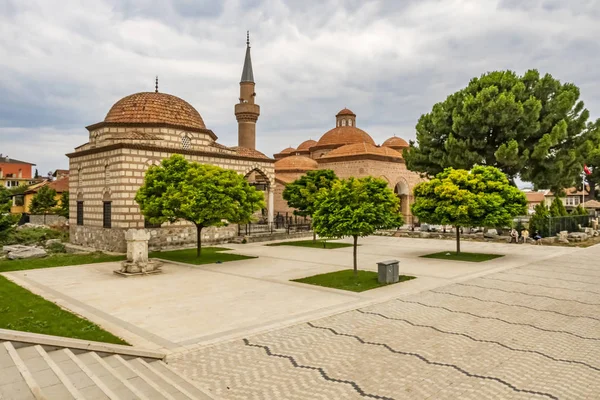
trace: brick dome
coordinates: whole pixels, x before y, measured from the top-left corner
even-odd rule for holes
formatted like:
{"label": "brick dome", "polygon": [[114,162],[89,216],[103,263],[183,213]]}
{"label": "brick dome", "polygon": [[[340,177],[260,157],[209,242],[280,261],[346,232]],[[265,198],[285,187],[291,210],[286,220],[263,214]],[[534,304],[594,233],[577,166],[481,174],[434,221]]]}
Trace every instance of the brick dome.
{"label": "brick dome", "polygon": [[404,140],[404,139],[394,136],[386,140],[382,145],[382,146],[387,147],[398,150],[409,147],[409,143]]}
{"label": "brick dome", "polygon": [[298,146],[296,150],[299,151],[306,151],[310,149],[310,147],[311,147],[317,144],[317,141],[311,139],[303,142]]}
{"label": "brick dome", "polygon": [[340,157],[346,157],[364,155],[372,155],[389,157],[398,158],[402,158],[402,155],[397,151],[388,147],[379,147],[372,144],[363,142],[364,143],[355,143],[342,146],[331,151],[320,159],[324,159]]}
{"label": "brick dome", "polygon": [[331,147],[337,145],[341,146],[354,143],[367,143],[375,146],[375,143],[368,133],[360,129],[353,126],[339,126],[332,129],[323,135],[315,146]]}
{"label": "brick dome", "polygon": [[295,149],[292,147],[288,147],[284,149],[278,154],[289,154],[293,153],[296,149]]}
{"label": "brick dome", "polygon": [[318,165],[316,161],[310,158],[305,156],[293,155],[281,159],[275,162],[274,167],[276,172],[285,171],[306,171],[318,169]]}
{"label": "brick dome", "polygon": [[169,124],[186,128],[199,129],[207,129],[201,116],[195,108],[185,101],[175,96],[163,93],[149,92],[141,92],[124,97],[113,105],[105,117],[104,122],[109,123],[150,124]]}
{"label": "brick dome", "polygon": [[336,116],[342,116],[347,115],[352,116],[356,116],[356,114],[349,109],[347,108],[343,108],[345,109],[340,110]]}

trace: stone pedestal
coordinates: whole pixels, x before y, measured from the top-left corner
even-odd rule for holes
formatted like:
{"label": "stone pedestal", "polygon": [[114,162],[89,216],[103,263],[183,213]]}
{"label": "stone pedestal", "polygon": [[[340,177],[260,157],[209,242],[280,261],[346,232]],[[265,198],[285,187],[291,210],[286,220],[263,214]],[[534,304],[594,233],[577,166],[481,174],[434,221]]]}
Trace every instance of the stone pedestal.
{"label": "stone pedestal", "polygon": [[142,229],[131,229],[125,232],[125,237],[127,244],[127,260],[123,261],[121,270],[117,271],[113,271],[117,274],[124,276],[131,276],[157,273],[161,272],[160,268],[161,264],[154,260],[149,260],[148,255],[148,242],[150,238],[150,233]]}

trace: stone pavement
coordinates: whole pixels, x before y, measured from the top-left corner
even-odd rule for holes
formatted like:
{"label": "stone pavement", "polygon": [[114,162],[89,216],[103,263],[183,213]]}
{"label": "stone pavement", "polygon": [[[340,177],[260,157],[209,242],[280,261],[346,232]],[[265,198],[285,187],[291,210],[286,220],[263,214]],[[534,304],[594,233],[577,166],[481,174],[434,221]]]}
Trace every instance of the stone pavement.
{"label": "stone pavement", "polygon": [[7,277],[50,300],[93,321],[136,346],[170,353],[184,351],[216,342],[242,338],[249,335],[316,319],[405,295],[441,286],[475,276],[539,261],[552,256],[571,253],[578,250],[570,248],[467,242],[463,243],[463,250],[507,254],[501,258],[483,263],[469,263],[419,258],[424,254],[453,249],[454,241],[381,237],[360,238],[359,261],[362,269],[376,270],[376,262],[393,258],[400,259],[400,273],[418,276],[415,280],[361,293],[348,292],[293,282],[289,280],[349,268],[352,264],[352,248],[326,250],[289,246],[270,247],[263,244],[228,245],[234,252],[259,257],[254,259],[198,266],[166,263],[162,274],[130,278],[119,277],[112,272],[121,267],[118,262],[4,273]]}
{"label": "stone pavement", "polygon": [[[291,326],[169,356],[169,365],[225,399],[424,399],[600,399],[600,246],[557,253],[556,248],[525,246],[527,252],[545,251],[550,257],[531,259],[528,263],[507,268],[492,269],[409,295],[400,294],[391,299],[327,317]],[[513,252],[523,251],[514,245]]]}

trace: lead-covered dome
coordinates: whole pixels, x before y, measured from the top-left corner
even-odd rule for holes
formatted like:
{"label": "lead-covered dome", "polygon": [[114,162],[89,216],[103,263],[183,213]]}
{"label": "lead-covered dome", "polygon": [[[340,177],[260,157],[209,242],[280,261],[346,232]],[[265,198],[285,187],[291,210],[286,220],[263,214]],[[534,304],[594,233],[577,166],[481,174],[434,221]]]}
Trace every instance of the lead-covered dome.
{"label": "lead-covered dome", "polygon": [[104,122],[109,123],[140,124],[168,124],[178,126],[185,128],[200,129],[206,129],[203,119],[197,110],[192,106],[181,98],[168,94],[156,92],[142,92],[127,96],[116,102],[111,108],[105,117]]}

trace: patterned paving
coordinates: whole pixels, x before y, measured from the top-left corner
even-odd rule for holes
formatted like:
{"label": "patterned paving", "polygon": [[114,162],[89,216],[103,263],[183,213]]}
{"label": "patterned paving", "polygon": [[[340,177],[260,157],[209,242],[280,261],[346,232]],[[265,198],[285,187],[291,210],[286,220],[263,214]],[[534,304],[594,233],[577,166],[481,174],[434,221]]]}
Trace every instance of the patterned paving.
{"label": "patterned paving", "polygon": [[170,360],[171,366],[198,381],[223,399],[524,399],[600,399],[600,267],[595,260],[600,259],[600,247],[449,285],[314,321],[181,354]]}

